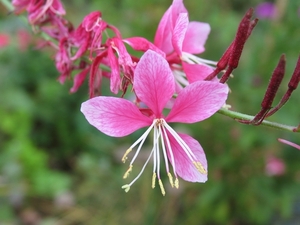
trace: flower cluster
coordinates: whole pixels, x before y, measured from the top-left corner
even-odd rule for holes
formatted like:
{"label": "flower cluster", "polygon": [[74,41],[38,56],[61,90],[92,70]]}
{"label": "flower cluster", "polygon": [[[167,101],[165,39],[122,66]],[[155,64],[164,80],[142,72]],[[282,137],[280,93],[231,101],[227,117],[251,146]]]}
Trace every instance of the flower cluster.
{"label": "flower cluster", "polygon": [[[81,110],[89,123],[105,134],[114,137],[122,137],[130,134],[142,128],[146,128],[142,136],[128,148],[121,161],[125,162],[132,151],[137,148],[123,177],[128,177],[133,168],[133,164],[151,131],[153,131],[153,146],[146,161],[139,174],[129,183],[123,186],[127,193],[135,181],[140,177],[149,161],[153,158],[153,167],[152,188],[157,181],[164,196],[165,190],[163,185],[160,165],[162,160],[172,188],[179,187],[178,177],[191,182],[205,182],[207,178],[207,163],[204,151],[198,141],[186,134],[176,132],[169,124],[173,123],[196,123],[208,118],[218,111],[228,115],[242,123],[256,125],[265,124],[264,119],[274,114],[287,102],[292,93],[297,87],[300,80],[300,56],[288,86],[288,90],[280,102],[271,110],[273,100],[284,75],[285,59],[283,55],[274,71],[261,106],[261,110],[253,117],[237,117],[238,114],[227,111],[226,100],[228,96],[229,89],[226,83],[233,71],[238,65],[245,44],[259,19],[252,19],[253,9],[249,9],[241,20],[234,39],[218,62],[204,59],[195,55],[205,51],[204,46],[210,31],[209,24],[189,20],[188,12],[184,5],[182,0],[174,0],[161,19],[152,42],[142,37],[135,37],[123,38],[120,31],[114,26],[103,20],[101,11],[96,11],[87,15],[76,29],[64,17],[65,11],[60,0],[47,0],[43,1],[25,0],[12,0],[16,15],[27,10],[29,23],[33,26],[34,31],[44,32],[48,38],[46,44],[56,49],[55,58],[56,67],[60,74],[58,79],[62,84],[68,79],[73,79],[73,85],[70,91],[75,93],[88,77],[90,99],[82,104]],[[110,90],[116,97],[101,96],[102,78],[110,79]],[[127,47],[144,53],[140,58],[128,52]],[[134,97],[129,100],[124,97],[129,89]],[[299,132],[299,128],[292,128],[294,132]]]}

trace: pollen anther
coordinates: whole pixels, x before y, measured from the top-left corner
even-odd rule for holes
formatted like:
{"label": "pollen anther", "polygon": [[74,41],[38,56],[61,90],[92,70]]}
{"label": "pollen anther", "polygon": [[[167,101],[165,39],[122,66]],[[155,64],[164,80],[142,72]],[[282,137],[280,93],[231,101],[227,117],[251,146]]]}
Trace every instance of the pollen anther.
{"label": "pollen anther", "polygon": [[165,190],[162,182],[160,178],[159,180],[158,180],[161,191],[163,196],[165,196]]}
{"label": "pollen anther", "polygon": [[125,173],[123,177],[123,179],[126,179],[129,175],[132,170],[133,166],[134,165],[130,165],[128,169]]}
{"label": "pollen anther", "polygon": [[152,180],[152,189],[156,188],[155,187],[156,173],[153,173]]}
{"label": "pollen anther", "polygon": [[173,178],[171,174],[172,173],[168,173],[169,181],[171,185],[172,189],[174,186]]}
{"label": "pollen anther", "polygon": [[178,190],[179,186],[179,181],[177,177],[176,177],[175,182],[175,186]]}
{"label": "pollen anther", "polygon": [[207,172],[203,166],[200,162],[193,161],[193,163],[197,170],[202,174],[207,174]]}
{"label": "pollen anther", "polygon": [[125,163],[128,157],[127,158],[128,154],[132,151],[132,148],[128,148],[130,149],[127,149],[123,157],[122,158],[122,162]]}

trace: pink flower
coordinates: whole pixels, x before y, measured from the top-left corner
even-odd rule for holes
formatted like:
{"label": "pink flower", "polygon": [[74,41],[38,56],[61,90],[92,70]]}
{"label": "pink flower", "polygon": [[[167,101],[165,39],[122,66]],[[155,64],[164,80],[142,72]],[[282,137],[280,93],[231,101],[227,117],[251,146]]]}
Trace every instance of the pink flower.
{"label": "pink flower", "polygon": [[[126,38],[124,41],[136,50],[140,50],[144,51],[151,49],[159,53],[163,52],[173,71],[179,88],[195,81],[199,80],[203,80],[214,70],[205,64],[214,64],[214,62],[197,57],[192,54],[199,54],[205,51],[204,45],[210,31],[210,26],[206,23],[192,21],[191,23],[188,17],[188,13],[183,3],[183,0],[173,0],[172,4],[163,16],[158,26],[155,36],[154,45],[141,37]],[[186,80],[187,77],[188,83]]]}
{"label": "pink flower", "polygon": [[[178,176],[187,181],[194,182],[205,182],[207,179],[207,163],[204,151],[199,143],[191,137],[185,134],[177,133],[168,123],[176,122],[183,123],[193,123],[201,121],[211,116],[224,105],[228,94],[228,86],[216,82],[198,81],[189,85],[180,92],[175,100],[172,108],[167,116],[163,115],[163,110],[168,102],[172,99],[175,92],[175,86],[174,77],[166,60],[156,52],[148,50],[141,58],[135,69],[133,87],[138,99],[149,108],[140,108],[135,104],[128,100],[114,97],[109,97],[101,96],[90,99],[82,104],[81,110],[90,124],[94,126],[102,132],[110,136],[117,137],[122,137],[128,135],[141,128],[148,127],[143,135],[134,143],[129,148],[122,159],[125,162],[129,153],[137,146],[137,150],[130,163],[129,168],[123,178],[127,178],[133,166],[133,164],[151,130],[154,130],[153,147],[146,162],[138,176],[130,183],[123,186],[126,192],[130,189],[131,185],[140,177],[152,156],[154,164],[153,170],[152,187],[154,187],[157,177],[163,196],[165,192],[160,175],[160,161],[164,160],[168,176],[172,187],[174,186],[178,188]],[[173,166],[172,172],[169,167],[169,163]],[[171,172],[176,177],[174,182]]]}
{"label": "pink flower", "polygon": [[270,2],[264,2],[257,5],[257,6],[255,10],[256,12],[257,17],[260,19],[275,19],[277,17],[278,13],[278,12],[277,8],[275,4]]}
{"label": "pink flower", "polygon": [[278,141],[285,144],[289,145],[299,150],[300,150],[300,146],[292,142],[282,139],[278,138]]}
{"label": "pink flower", "polygon": [[266,171],[267,175],[272,176],[276,176],[283,175],[285,172],[285,164],[282,159],[278,158],[274,156],[270,156],[267,160],[266,167]]}
{"label": "pink flower", "polygon": [[9,35],[2,33],[0,33],[0,48],[5,47],[8,45],[9,45],[10,39]]}

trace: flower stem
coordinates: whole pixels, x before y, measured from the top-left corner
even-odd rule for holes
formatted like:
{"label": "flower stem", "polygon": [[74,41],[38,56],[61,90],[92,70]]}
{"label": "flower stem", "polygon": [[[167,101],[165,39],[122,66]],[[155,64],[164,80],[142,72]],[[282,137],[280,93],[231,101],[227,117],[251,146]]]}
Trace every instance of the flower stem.
{"label": "flower stem", "polygon": [[[253,120],[254,116],[249,115],[233,111],[223,108],[222,108],[217,112],[223,115],[227,116],[235,120],[237,119],[240,120],[249,120],[249,121]],[[298,128],[295,126],[290,126],[278,123],[265,120],[263,120],[261,124],[262,125],[267,127],[276,128],[282,130],[293,132],[299,132],[300,134],[300,129],[296,129]]]}
{"label": "flower stem", "polygon": [[10,11],[13,11],[14,9],[14,8],[10,1],[6,0],[0,0],[5,7]]}

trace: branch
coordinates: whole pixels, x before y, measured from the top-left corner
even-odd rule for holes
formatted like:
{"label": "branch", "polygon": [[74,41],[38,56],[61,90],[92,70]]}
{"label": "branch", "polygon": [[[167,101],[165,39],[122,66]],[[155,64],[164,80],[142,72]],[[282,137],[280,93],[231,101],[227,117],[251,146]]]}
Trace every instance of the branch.
{"label": "branch", "polygon": [[[222,108],[217,112],[219,113],[226,116],[231,118],[235,120],[248,120],[250,121],[254,119],[254,116],[249,115],[233,111],[223,108]],[[295,126],[290,126],[278,123],[265,120],[263,120],[261,124],[262,125],[264,126],[278,129],[293,132],[300,133],[300,130]]]}

